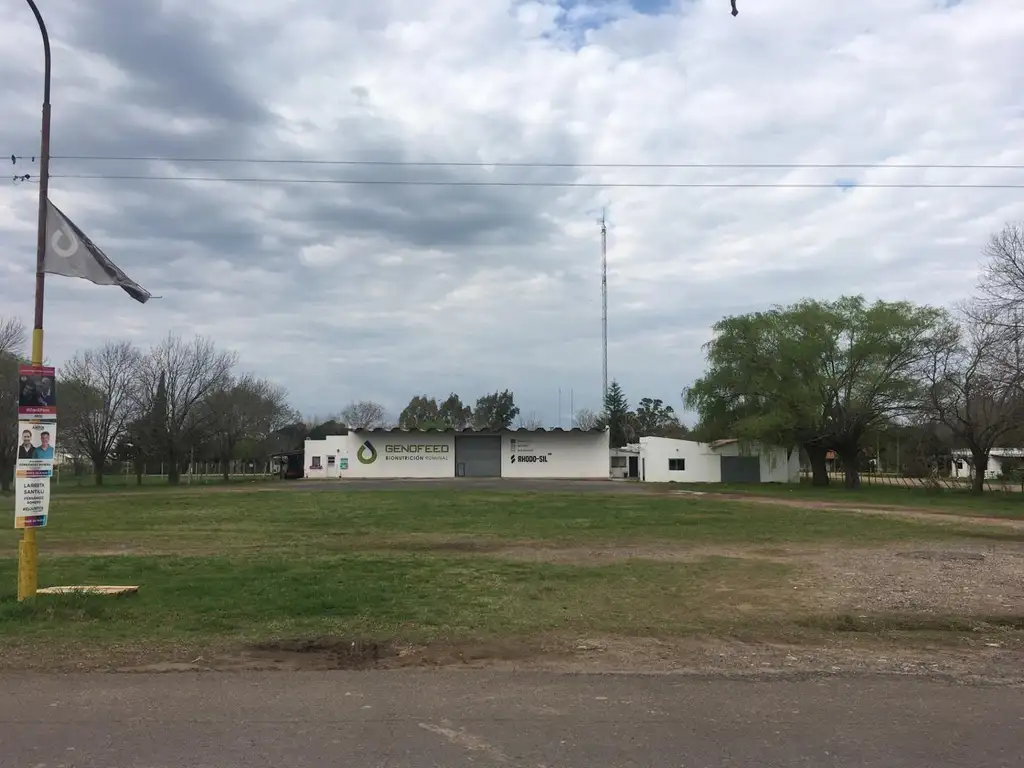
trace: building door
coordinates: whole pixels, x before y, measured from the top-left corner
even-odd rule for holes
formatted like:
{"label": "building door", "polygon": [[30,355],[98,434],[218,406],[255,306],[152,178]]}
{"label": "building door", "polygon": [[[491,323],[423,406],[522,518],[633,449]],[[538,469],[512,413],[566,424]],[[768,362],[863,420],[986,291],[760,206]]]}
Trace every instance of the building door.
{"label": "building door", "polygon": [[457,468],[462,470],[457,476],[474,477],[501,477],[501,436],[455,435],[455,459]]}
{"label": "building door", "polygon": [[760,456],[721,456],[721,483],[761,483]]}
{"label": "building door", "polygon": [[628,478],[639,478],[639,456],[630,456],[628,459]]}

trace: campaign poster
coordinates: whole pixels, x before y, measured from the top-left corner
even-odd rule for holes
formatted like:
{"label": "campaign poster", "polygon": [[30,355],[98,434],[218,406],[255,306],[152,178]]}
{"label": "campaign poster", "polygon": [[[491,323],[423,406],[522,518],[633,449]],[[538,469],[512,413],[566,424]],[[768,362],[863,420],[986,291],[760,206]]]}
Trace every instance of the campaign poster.
{"label": "campaign poster", "polygon": [[57,433],[57,423],[55,419],[39,418],[20,418],[18,426],[18,443],[16,469],[16,477],[20,478],[43,477],[48,478],[52,476],[56,449]]}
{"label": "campaign poster", "polygon": [[46,527],[48,516],[50,486],[50,480],[48,476],[40,477],[19,477],[15,478],[15,529],[34,528]]}
{"label": "campaign poster", "polygon": [[20,365],[19,372],[18,410],[20,416],[46,416],[55,417],[57,412],[56,380],[55,368],[43,366]]}

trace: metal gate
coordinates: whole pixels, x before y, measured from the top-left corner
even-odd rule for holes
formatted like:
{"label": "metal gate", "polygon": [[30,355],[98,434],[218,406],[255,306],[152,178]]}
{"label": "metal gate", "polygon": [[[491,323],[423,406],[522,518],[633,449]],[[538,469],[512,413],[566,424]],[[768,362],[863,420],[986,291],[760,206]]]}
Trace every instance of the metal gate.
{"label": "metal gate", "polygon": [[760,456],[721,456],[721,482],[726,483],[761,483]]}
{"label": "metal gate", "polygon": [[481,436],[455,435],[455,446],[456,476],[465,477],[501,477],[501,436]]}

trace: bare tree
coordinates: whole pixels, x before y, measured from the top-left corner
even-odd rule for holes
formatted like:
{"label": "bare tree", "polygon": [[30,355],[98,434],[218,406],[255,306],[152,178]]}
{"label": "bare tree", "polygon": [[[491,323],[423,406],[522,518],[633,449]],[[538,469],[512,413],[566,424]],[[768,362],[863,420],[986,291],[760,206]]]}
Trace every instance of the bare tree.
{"label": "bare tree", "polygon": [[982,294],[981,300],[972,304],[968,309],[985,313],[988,321],[1009,319],[1013,324],[1018,319],[1021,305],[1024,301],[1024,227],[1008,224],[999,232],[993,235],[984,251],[987,260],[979,281],[979,288]]}
{"label": "bare tree", "polygon": [[61,386],[61,400],[62,440],[69,449],[88,459],[92,465],[96,484],[102,486],[105,466],[118,441],[125,435],[127,426],[137,414],[139,371],[142,355],[129,341],[107,343],[97,348],[76,353],[63,368]]}
{"label": "bare tree", "polygon": [[542,420],[538,418],[534,412],[532,412],[527,416],[520,415],[517,420],[516,425],[518,429],[536,430],[544,428]]}
{"label": "bare tree", "polygon": [[355,429],[371,429],[385,426],[387,422],[387,412],[383,406],[373,401],[360,401],[349,404],[341,411],[341,420],[349,427]]}
{"label": "bare tree", "polygon": [[584,430],[591,430],[597,428],[600,422],[600,415],[589,409],[581,409],[574,415],[574,426],[579,429]]}
{"label": "bare tree", "polygon": [[973,304],[963,309],[963,322],[949,327],[931,342],[931,349],[922,367],[923,399],[923,415],[949,428],[954,440],[970,451],[973,472],[972,492],[983,493],[985,473],[991,451],[1001,439],[1018,431],[1024,423],[1024,344],[1019,333],[994,309]]}
{"label": "bare tree", "polygon": [[229,380],[212,391],[205,402],[206,419],[215,444],[224,480],[229,480],[232,461],[236,458],[237,445],[243,440],[258,442],[267,441],[273,432],[293,422],[297,417],[287,405],[287,395],[283,388],[249,374],[245,374],[240,377]]}
{"label": "bare tree", "polygon": [[199,336],[187,343],[178,336],[172,334],[151,349],[143,359],[140,369],[139,406],[142,413],[150,414],[157,410],[161,412],[159,428],[162,454],[168,463],[168,482],[178,484],[187,446],[195,441],[209,426],[203,423],[205,412],[203,404],[212,391],[224,387],[236,362],[236,354],[217,350],[212,341]]}
{"label": "bare tree", "polygon": [[27,333],[24,324],[19,320],[15,318],[6,318],[0,322],[0,355],[6,355],[20,357],[23,351],[27,338]]}
{"label": "bare tree", "polygon": [[9,491],[13,480],[18,439],[17,430],[17,395],[19,386],[18,367],[21,361],[27,335],[24,325],[13,317],[0,321],[0,491]]}

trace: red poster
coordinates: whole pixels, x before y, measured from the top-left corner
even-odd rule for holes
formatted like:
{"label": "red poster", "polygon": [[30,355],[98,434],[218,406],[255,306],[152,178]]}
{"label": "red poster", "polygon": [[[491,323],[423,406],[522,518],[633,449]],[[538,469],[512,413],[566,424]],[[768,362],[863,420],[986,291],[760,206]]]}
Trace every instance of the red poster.
{"label": "red poster", "polygon": [[19,374],[18,410],[19,416],[31,416],[56,415],[57,409],[55,367],[20,365]]}

